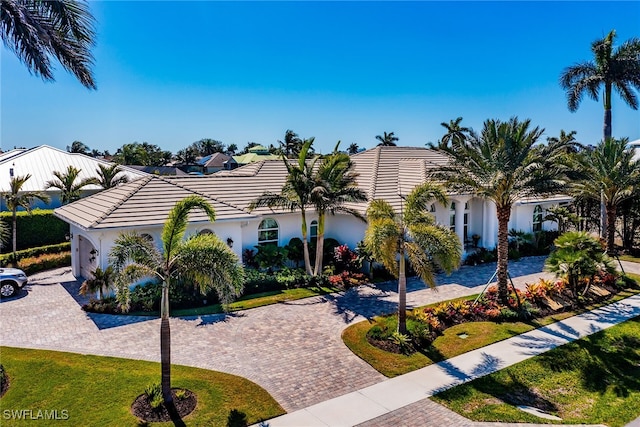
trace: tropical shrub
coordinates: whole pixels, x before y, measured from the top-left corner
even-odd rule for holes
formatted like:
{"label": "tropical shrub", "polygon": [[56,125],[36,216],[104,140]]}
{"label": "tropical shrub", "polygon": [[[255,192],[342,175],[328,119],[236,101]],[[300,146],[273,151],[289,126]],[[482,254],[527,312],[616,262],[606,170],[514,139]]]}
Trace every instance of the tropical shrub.
{"label": "tropical shrub", "polygon": [[293,237],[285,247],[287,254],[287,259],[293,262],[296,268],[299,268],[300,263],[304,261],[304,254],[303,243],[301,239],[297,237]]}
{"label": "tropical shrub", "polygon": [[[18,261],[23,258],[30,257],[37,257],[44,254],[51,254],[65,252],[71,251],[70,250],[71,245],[70,242],[66,242],[62,243],[43,246],[27,249],[16,251],[15,256]],[[0,266],[13,261],[13,255],[14,254],[10,253],[0,255]]]}
{"label": "tropical shrub", "polygon": [[270,271],[277,270],[284,267],[287,255],[287,251],[284,247],[280,247],[273,245],[259,245],[254,247],[258,250],[255,256],[255,261],[261,269],[267,269]]}
{"label": "tropical shrub", "polygon": [[334,254],[333,258],[336,272],[341,272],[346,271],[351,272],[355,272],[359,271],[362,265],[357,254],[353,251],[345,244],[335,247],[334,250]]}
{"label": "tropical shrub", "polygon": [[61,267],[66,267],[71,265],[71,252],[64,252],[60,253],[45,254],[35,257],[26,257],[17,262],[17,267],[23,270],[25,274],[30,275],[38,272]]}

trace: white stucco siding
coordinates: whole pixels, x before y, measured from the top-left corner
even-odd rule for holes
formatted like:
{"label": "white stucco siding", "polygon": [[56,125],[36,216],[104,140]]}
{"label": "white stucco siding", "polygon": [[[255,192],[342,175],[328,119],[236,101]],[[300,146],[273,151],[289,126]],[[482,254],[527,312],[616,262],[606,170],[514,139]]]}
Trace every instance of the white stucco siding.
{"label": "white stucco siding", "polygon": [[325,238],[331,238],[335,239],[341,244],[346,244],[351,250],[355,249],[357,243],[364,239],[365,231],[367,227],[367,223],[351,215],[329,215],[326,217],[325,230]]}

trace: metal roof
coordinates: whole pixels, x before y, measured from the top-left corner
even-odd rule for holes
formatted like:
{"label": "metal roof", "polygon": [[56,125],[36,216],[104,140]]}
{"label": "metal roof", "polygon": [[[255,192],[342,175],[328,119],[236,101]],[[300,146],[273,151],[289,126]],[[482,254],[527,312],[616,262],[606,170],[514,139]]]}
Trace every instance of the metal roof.
{"label": "metal roof", "polygon": [[[54,179],[53,171],[65,172],[70,165],[80,170],[79,179],[98,177],[96,172],[99,164],[110,166],[114,163],[77,153],[71,153],[46,145],[42,145],[31,149],[19,150],[13,150],[2,154],[0,158],[0,191],[7,191],[12,172],[14,176],[23,176],[30,173],[31,177],[22,187],[23,191],[45,191],[46,182]],[[123,167],[123,173],[131,180],[135,180],[148,174],[129,168]],[[97,185],[88,185],[84,190],[97,190],[101,188]],[[20,151],[11,155],[15,151]]]}

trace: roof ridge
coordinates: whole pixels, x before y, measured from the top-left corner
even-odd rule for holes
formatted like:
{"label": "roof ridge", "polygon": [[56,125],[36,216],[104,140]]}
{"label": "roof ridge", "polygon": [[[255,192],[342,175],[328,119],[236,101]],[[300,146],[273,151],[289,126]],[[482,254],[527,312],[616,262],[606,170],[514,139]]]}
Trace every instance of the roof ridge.
{"label": "roof ridge", "polygon": [[373,201],[377,185],[379,165],[380,161],[381,153],[381,146],[377,146],[372,150],[375,150],[374,164],[373,165],[371,185],[369,189],[369,199]]}
{"label": "roof ridge", "polygon": [[250,214],[243,209],[239,207],[223,201],[199,191],[193,189],[183,184],[180,184],[176,182],[170,182],[173,181],[177,181],[181,179],[179,178],[156,177],[168,183],[201,196],[207,199],[215,201],[219,203],[230,207],[238,210],[245,213]]}
{"label": "roof ridge", "polygon": [[137,180],[131,181],[137,184],[132,190],[127,193],[115,204],[110,208],[91,224],[88,228],[94,227],[98,224],[119,207],[142,187],[152,179],[155,177],[152,174],[147,177],[143,177]]}

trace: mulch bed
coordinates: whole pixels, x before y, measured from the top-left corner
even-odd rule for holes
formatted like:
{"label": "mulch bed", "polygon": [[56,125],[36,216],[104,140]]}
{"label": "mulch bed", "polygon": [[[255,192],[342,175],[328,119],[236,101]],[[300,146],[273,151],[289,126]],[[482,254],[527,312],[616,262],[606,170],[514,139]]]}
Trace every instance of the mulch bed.
{"label": "mulch bed", "polygon": [[[136,398],[131,407],[133,415],[147,422],[166,422],[172,420],[171,414],[163,404],[157,409],[152,408],[146,394],[142,394]],[[180,399],[176,397],[176,391],[182,390],[178,388],[172,388],[173,401],[178,415],[181,419],[191,413],[195,408],[197,403],[197,399],[195,394],[189,390],[185,390],[185,396]]]}

